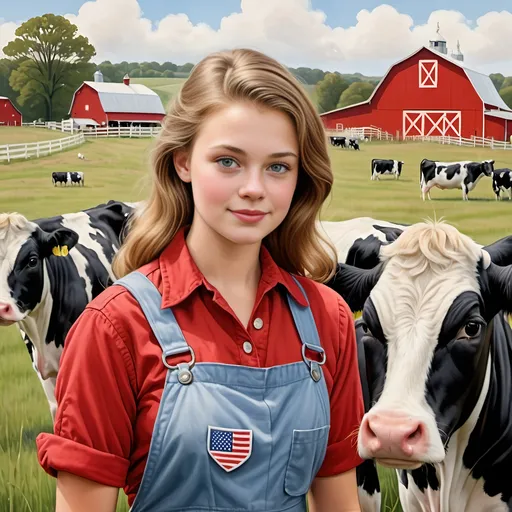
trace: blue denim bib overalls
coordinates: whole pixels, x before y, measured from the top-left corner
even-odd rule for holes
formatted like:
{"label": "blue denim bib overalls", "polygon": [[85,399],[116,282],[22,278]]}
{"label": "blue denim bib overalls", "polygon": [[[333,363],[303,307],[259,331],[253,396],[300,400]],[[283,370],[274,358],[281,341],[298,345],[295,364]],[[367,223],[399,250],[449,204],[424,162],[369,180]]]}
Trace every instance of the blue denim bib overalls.
{"label": "blue denim bib overalls", "polygon": [[[310,308],[299,306],[289,294],[288,301],[302,344],[303,361],[266,368],[260,368],[208,362],[196,362],[193,349],[188,345],[170,308],[161,310],[161,295],[149,279],[136,271],[114,282],[127,288],[139,303],[162,349],[162,362],[168,369],[143,478],[130,512],[280,511],[299,512],[306,511],[306,494],[325,457],[330,424],[330,407],[328,393],[321,366],[325,363],[325,356]],[[167,360],[170,356],[190,353],[190,361],[173,366]],[[306,357],[306,347],[321,354],[322,361],[313,361]]]}

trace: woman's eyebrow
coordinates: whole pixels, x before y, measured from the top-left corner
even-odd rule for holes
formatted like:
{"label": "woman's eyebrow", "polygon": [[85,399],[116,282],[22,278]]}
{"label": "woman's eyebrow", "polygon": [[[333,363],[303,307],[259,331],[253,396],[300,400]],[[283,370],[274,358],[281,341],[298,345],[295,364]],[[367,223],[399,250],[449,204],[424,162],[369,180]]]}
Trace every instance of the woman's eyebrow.
{"label": "woman's eyebrow", "polygon": [[[245,151],[237,147],[225,144],[214,146],[209,149],[226,149],[231,151],[242,155],[246,155]],[[297,158],[299,157],[292,151],[286,151],[284,152],[278,152],[270,154],[269,156],[275,158],[281,158],[289,156]]]}

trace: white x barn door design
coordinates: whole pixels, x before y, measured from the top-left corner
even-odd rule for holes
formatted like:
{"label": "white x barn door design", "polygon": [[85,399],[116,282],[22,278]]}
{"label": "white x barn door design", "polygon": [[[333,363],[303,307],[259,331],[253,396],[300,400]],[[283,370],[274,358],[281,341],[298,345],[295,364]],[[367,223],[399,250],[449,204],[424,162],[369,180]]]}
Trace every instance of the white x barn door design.
{"label": "white x barn door design", "polygon": [[419,88],[437,88],[438,82],[438,60],[419,60]]}
{"label": "white x barn door design", "polygon": [[461,137],[461,111],[428,111],[412,110],[410,111],[403,111],[403,136],[448,136]]}

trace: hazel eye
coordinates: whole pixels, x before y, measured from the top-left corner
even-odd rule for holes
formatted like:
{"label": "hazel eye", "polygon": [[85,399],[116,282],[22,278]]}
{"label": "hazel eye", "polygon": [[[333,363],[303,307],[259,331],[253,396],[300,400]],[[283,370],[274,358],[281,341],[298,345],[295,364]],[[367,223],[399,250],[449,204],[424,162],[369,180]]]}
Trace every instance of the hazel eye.
{"label": "hazel eye", "polygon": [[481,333],[482,326],[479,322],[470,321],[465,324],[459,331],[456,338],[459,339],[468,339],[473,338],[477,336]]}

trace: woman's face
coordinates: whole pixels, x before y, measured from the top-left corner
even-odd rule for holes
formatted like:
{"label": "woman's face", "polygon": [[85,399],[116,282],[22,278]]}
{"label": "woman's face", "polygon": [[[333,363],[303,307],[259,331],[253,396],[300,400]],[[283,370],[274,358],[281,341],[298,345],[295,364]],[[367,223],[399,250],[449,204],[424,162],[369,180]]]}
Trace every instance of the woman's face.
{"label": "woman's face", "polygon": [[294,125],[287,115],[279,111],[249,103],[234,103],[209,115],[202,124],[191,152],[175,155],[175,166],[181,179],[191,183],[195,207],[193,224],[198,223],[235,244],[252,244],[259,243],[280,224],[288,213],[297,182],[299,161],[299,147]]}

